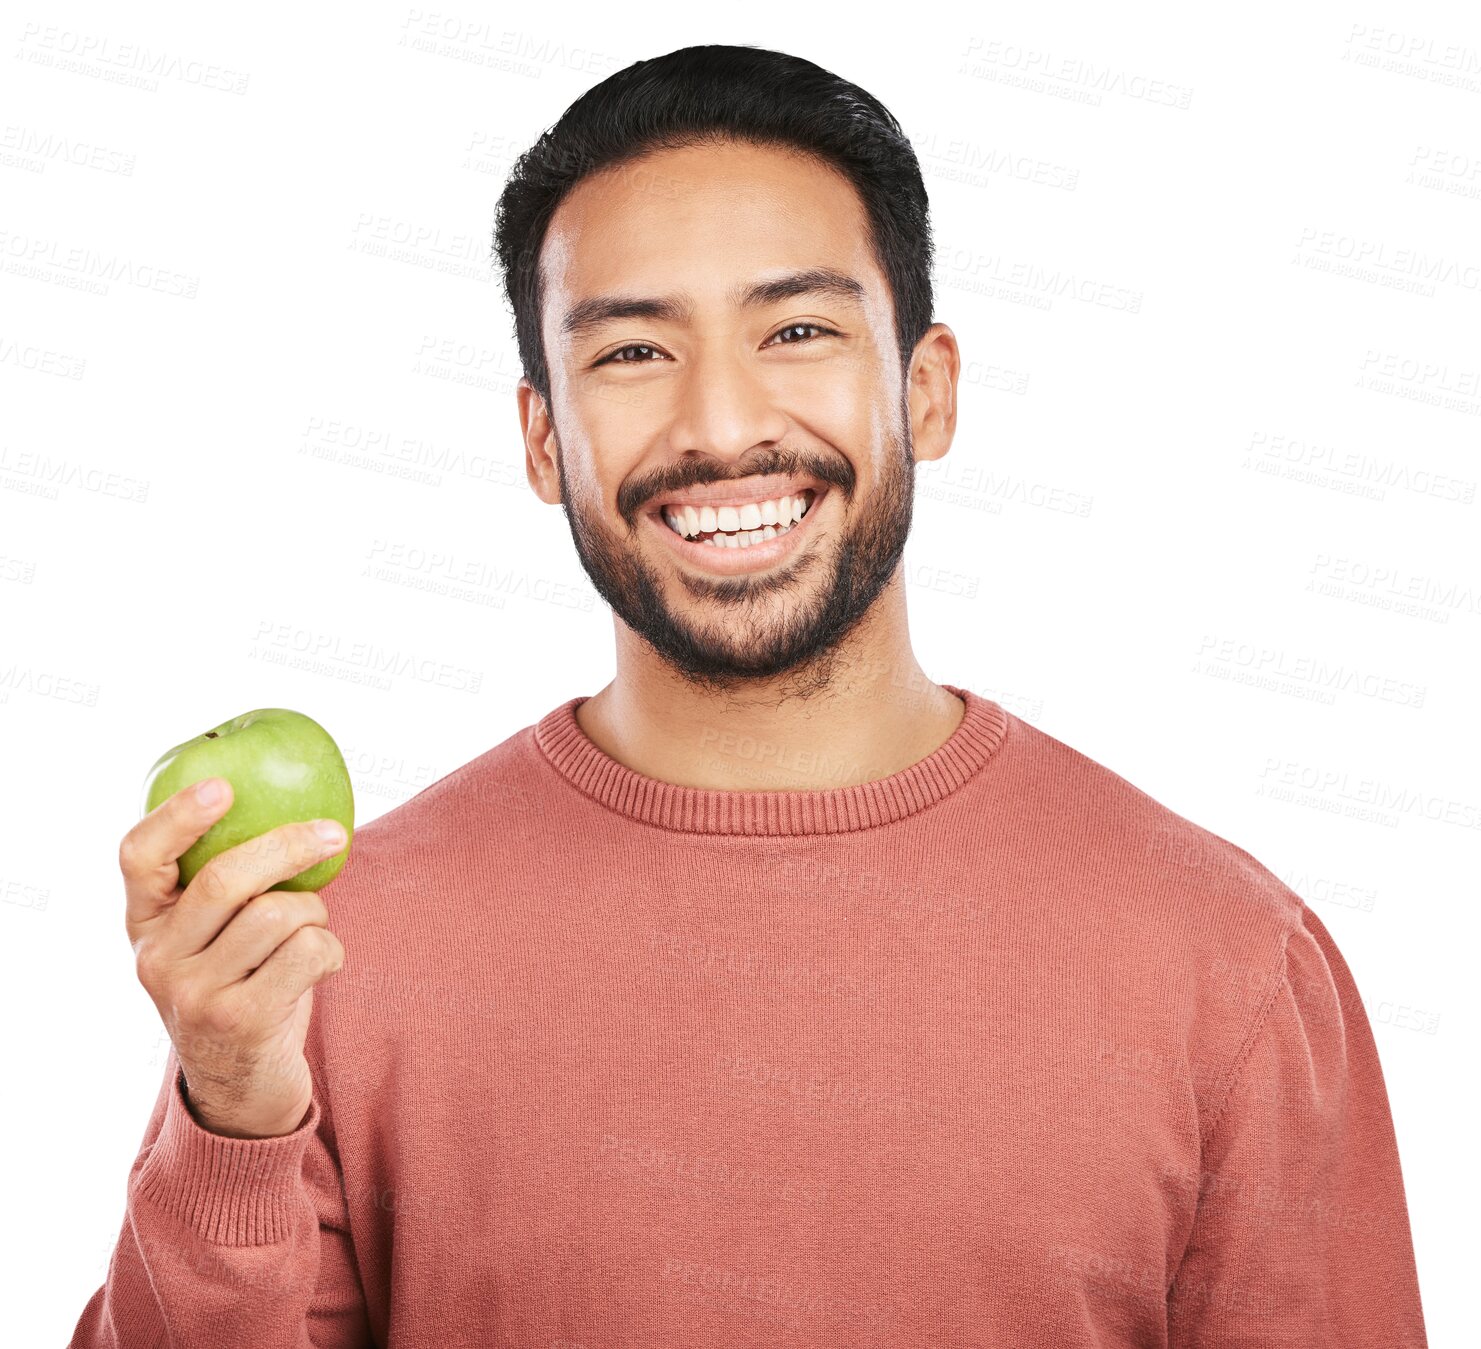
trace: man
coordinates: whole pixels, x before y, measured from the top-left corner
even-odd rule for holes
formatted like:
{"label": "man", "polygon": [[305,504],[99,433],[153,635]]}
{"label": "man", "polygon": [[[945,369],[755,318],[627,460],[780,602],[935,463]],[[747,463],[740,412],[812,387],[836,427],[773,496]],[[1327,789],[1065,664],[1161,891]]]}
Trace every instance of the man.
{"label": "man", "polygon": [[[566,511],[580,561],[614,612],[618,674],[595,696],[576,696],[363,829],[332,894],[335,930],[276,891],[256,946],[209,965],[268,882],[226,869],[198,896],[160,891],[174,859],[220,810],[172,797],[129,842],[130,933],[176,1046],[129,1187],[127,1226],[73,1345],[543,1345],[1423,1346],[1425,1339],[1400,1168],[1378,1056],[1352,977],[1321,921],[1259,862],[983,696],[926,678],[911,651],[900,562],[911,519],[913,465],[950,449],[960,357],[950,329],[932,320],[927,200],[911,147],[876,99],[805,60],[748,47],[694,47],[634,65],[586,93],[514,168],[495,226],[524,369],[518,401],[531,486]],[[282,874],[313,856],[285,825]],[[308,935],[296,962],[268,952],[287,930]]]}

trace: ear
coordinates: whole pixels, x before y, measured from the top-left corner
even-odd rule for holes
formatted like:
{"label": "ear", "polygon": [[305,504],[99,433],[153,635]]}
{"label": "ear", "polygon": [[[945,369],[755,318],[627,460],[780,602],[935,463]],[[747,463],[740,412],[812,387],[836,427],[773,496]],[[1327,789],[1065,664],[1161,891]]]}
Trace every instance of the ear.
{"label": "ear", "polygon": [[907,395],[915,461],[935,460],[944,456],[951,446],[956,426],[956,391],[960,370],[960,353],[954,335],[946,324],[936,323],[931,326],[916,345],[909,370]]}
{"label": "ear", "polygon": [[558,446],[546,403],[526,377],[522,376],[517,384],[516,390],[522,434],[526,451],[526,469],[528,481],[538,497],[547,504],[556,505],[561,501],[557,460]]}

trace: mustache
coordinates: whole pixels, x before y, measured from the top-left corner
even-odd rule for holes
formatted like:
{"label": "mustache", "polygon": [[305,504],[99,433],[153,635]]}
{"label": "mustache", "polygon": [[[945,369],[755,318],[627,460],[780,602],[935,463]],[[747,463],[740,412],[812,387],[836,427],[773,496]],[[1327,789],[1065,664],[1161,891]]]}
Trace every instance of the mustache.
{"label": "mustache", "polygon": [[811,476],[826,484],[840,488],[848,496],[852,494],[857,475],[845,460],[816,460],[799,456],[750,461],[728,474],[711,460],[691,460],[670,470],[660,470],[625,484],[618,490],[617,503],[618,513],[632,525],[642,512],[665,498],[696,486],[745,481],[752,478],[773,474]]}

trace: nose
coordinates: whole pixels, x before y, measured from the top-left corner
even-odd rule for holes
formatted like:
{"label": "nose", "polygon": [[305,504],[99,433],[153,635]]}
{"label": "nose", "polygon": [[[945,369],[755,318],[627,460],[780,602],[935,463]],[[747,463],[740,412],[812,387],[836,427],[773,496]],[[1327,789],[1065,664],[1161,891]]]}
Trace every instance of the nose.
{"label": "nose", "polygon": [[697,343],[689,366],[681,375],[668,431],[669,447],[674,454],[699,453],[732,462],[758,445],[780,442],[786,437],[789,423],[755,356],[738,350],[729,341],[719,340]]}

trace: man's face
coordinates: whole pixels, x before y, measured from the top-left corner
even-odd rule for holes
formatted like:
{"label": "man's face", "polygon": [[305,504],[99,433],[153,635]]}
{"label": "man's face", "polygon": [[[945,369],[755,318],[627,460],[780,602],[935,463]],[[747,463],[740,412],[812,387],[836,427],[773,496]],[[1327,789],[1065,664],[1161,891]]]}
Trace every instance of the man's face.
{"label": "man's face", "polygon": [[[888,284],[872,256],[863,206],[842,174],[782,150],[733,144],[662,151],[582,182],[557,209],[543,246],[543,338],[551,377],[551,425],[563,504],[582,566],[615,613],[682,678],[718,691],[785,674],[792,685],[826,685],[839,647],[898,569],[912,517],[914,463]],[[741,290],[799,273],[826,271],[851,282],[841,291],[811,288],[744,301]],[[612,299],[669,301],[668,309],[632,304],[612,315],[591,303]],[[570,330],[567,318],[595,309],[594,321]],[[796,523],[788,499],[798,495],[808,507]],[[687,540],[665,520],[672,512],[678,525],[703,536]]]}

